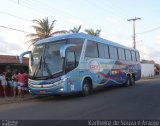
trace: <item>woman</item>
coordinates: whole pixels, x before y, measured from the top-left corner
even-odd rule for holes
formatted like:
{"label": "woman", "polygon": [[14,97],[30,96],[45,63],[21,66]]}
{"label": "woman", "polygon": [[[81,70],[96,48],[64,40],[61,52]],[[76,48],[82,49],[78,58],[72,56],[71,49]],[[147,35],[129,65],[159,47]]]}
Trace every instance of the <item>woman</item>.
{"label": "woman", "polygon": [[1,72],[0,73],[0,77],[1,83],[3,90],[4,97],[8,96],[6,94],[7,82],[5,76],[5,74]]}
{"label": "woman", "polygon": [[23,73],[25,72],[21,70],[19,74],[16,76],[18,80],[18,96],[20,97],[24,97],[24,93],[23,92],[26,80],[27,76],[27,75]]}
{"label": "woman", "polygon": [[18,82],[17,78],[18,72],[15,72],[12,77],[13,89],[13,93],[15,98],[16,97],[17,91]]}

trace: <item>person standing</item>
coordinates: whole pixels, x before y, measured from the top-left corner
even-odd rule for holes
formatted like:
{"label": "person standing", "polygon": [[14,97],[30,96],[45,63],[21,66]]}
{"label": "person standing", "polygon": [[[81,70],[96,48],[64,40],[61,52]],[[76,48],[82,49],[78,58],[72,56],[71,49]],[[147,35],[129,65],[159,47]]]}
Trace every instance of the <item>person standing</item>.
{"label": "person standing", "polygon": [[10,71],[11,70],[7,70],[6,77],[7,83],[10,88],[10,93],[11,97],[13,93],[13,89],[14,87],[12,81],[12,75]]}
{"label": "person standing", "polygon": [[19,74],[18,72],[18,75],[16,77],[18,81],[18,96],[20,97],[24,97],[24,93],[23,92],[25,84],[27,77],[27,76],[22,69]]}
{"label": "person standing", "polygon": [[13,88],[13,94],[15,98],[17,93],[18,80],[17,79],[18,71],[17,71],[13,74],[12,78]]}
{"label": "person standing", "polygon": [[5,74],[1,72],[0,73],[0,77],[1,83],[3,90],[4,97],[8,96],[7,95],[6,93],[7,83],[5,76]]}

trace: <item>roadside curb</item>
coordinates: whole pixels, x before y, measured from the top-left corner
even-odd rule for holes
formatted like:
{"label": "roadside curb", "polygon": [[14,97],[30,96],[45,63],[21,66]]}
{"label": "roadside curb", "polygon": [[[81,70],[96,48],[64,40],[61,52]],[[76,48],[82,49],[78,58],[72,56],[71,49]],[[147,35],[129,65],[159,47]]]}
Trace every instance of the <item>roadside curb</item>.
{"label": "roadside curb", "polygon": [[8,104],[15,103],[22,103],[29,100],[34,99],[38,96],[32,96],[28,94],[25,96],[23,97],[25,98],[12,97],[0,98],[0,105]]}
{"label": "roadside curb", "polygon": [[160,75],[154,75],[156,76],[146,77],[142,77],[141,80],[145,80],[156,79],[160,78]]}

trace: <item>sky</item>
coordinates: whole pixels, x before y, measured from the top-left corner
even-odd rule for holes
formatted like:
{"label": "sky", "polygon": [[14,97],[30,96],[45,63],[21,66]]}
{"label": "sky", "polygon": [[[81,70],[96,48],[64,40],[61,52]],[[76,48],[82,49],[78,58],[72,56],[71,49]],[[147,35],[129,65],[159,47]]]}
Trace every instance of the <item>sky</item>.
{"label": "sky", "polygon": [[160,64],[160,27],[160,0],[44,0],[0,0],[0,26],[10,27],[11,28],[18,29],[25,32],[21,32],[0,27],[0,55],[19,55],[23,52],[31,49],[26,42],[30,39],[25,36],[29,33],[33,33],[34,31],[31,26],[33,25],[32,19],[42,19],[48,17],[50,22],[56,19],[55,26],[55,30],[69,30],[80,25],[82,26],[81,33],[87,28],[100,29],[101,31],[100,37],[105,39],[110,40],[129,47],[133,47],[133,23],[126,20],[131,19],[136,17],[142,19],[135,22],[136,34],[136,47],[139,51],[142,59],[153,60]]}

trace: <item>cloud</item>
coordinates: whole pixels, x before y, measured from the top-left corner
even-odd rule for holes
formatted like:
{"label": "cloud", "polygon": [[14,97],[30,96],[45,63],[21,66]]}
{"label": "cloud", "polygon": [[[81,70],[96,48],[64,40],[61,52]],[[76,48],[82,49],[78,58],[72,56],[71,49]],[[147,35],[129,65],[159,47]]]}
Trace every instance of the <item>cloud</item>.
{"label": "cloud", "polygon": [[21,45],[20,47],[20,45],[15,43],[11,43],[7,42],[4,38],[0,36],[0,44],[1,46],[0,50],[0,54],[13,55],[19,54],[23,49]]}
{"label": "cloud", "polygon": [[150,55],[151,54],[151,50],[145,46],[141,46],[140,45],[139,50],[146,55]]}
{"label": "cloud", "polygon": [[151,47],[143,46],[139,46],[138,49],[140,53],[141,59],[149,60],[153,60],[157,63],[160,63],[160,60],[159,55],[160,51],[155,49]]}
{"label": "cloud", "polygon": [[117,24],[118,22],[119,24],[120,19],[117,17],[109,17],[105,18],[106,21]]}
{"label": "cloud", "polygon": [[159,44],[160,46],[160,35],[158,36],[156,36],[155,39],[156,44]]}
{"label": "cloud", "polygon": [[83,23],[80,19],[72,18],[68,20],[70,21],[69,22],[76,27],[80,25],[83,25]]}

